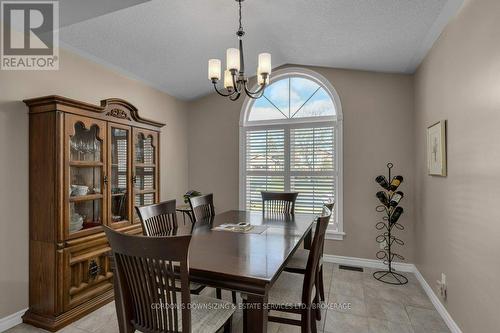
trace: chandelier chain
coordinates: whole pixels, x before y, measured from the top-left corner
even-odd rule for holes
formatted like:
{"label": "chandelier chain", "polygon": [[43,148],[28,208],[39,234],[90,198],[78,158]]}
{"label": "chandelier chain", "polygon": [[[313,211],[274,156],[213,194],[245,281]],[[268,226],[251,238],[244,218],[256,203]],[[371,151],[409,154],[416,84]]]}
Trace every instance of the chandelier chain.
{"label": "chandelier chain", "polygon": [[239,6],[239,31],[243,31],[242,22],[242,7],[241,0],[238,0]]}

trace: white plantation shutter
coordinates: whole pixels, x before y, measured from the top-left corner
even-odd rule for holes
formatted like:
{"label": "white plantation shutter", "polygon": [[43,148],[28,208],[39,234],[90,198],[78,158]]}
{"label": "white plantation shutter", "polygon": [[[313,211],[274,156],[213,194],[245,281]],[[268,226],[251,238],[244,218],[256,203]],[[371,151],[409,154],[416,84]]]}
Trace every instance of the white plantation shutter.
{"label": "white plantation shutter", "polygon": [[284,176],[256,176],[248,175],[246,181],[246,196],[247,200],[246,207],[247,210],[262,210],[262,204],[261,191],[284,191]]}
{"label": "white plantation shutter", "polygon": [[284,191],[284,176],[285,142],[284,129],[267,129],[263,130],[253,130],[246,133],[246,188],[246,210],[262,210],[261,195],[260,191]]}
{"label": "white plantation shutter", "polygon": [[330,239],[343,239],[342,208],[342,112],[339,98],[334,89],[324,78],[311,71],[295,69],[290,73],[288,69],[281,74],[275,73],[262,98],[254,100],[246,99],[243,110],[240,143],[240,208],[248,210],[262,210],[261,191],[272,191],[299,192],[295,207],[296,213],[321,213],[325,203],[334,200],[335,206],[329,229]]}
{"label": "white plantation shutter", "polygon": [[267,129],[263,130],[247,131],[247,148],[246,159],[247,171],[284,171],[284,129]]}
{"label": "white plantation shutter", "polygon": [[313,127],[311,128],[292,128],[290,142],[290,165],[291,171],[309,171],[313,172],[318,171],[334,171],[334,127]]}
{"label": "white plantation shutter", "polygon": [[290,190],[295,191],[300,193],[297,199],[296,206],[296,212],[313,213],[320,213],[324,203],[334,199],[335,188],[334,181],[334,159],[335,135],[333,125],[328,127],[290,128]]}
{"label": "white plantation shutter", "polygon": [[310,124],[311,127],[275,126],[264,129],[247,129],[245,137],[246,147],[245,162],[246,166],[245,175],[245,193],[246,201],[245,206],[247,210],[262,210],[261,191],[294,191],[299,192],[296,204],[296,211],[306,213],[321,213],[324,203],[335,198],[335,132],[333,126],[318,125]]}

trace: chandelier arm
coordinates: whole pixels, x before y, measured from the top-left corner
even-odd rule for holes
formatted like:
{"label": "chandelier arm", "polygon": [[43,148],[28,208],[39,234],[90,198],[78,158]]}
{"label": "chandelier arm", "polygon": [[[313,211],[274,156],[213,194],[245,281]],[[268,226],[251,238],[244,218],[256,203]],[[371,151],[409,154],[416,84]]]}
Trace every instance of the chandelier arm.
{"label": "chandelier arm", "polygon": [[213,83],[215,91],[220,95],[224,97],[229,97],[235,94],[236,91],[225,93],[224,93],[218,89],[216,84],[215,82]]}
{"label": "chandelier arm", "polygon": [[264,84],[259,87],[260,88],[253,92],[251,92],[248,88],[246,84],[245,83],[244,88],[246,93],[249,97],[254,98],[254,96],[260,96],[256,98],[258,98],[262,96],[265,88],[266,86],[265,82]]}
{"label": "chandelier arm", "polygon": [[241,91],[241,85],[239,80],[236,80],[236,72],[232,73],[231,77],[232,75],[233,88],[234,88],[236,92],[240,93]]}
{"label": "chandelier arm", "polygon": [[229,96],[229,99],[232,101],[236,101],[238,98],[239,100],[239,98],[241,94],[241,92],[239,92],[233,96]]}

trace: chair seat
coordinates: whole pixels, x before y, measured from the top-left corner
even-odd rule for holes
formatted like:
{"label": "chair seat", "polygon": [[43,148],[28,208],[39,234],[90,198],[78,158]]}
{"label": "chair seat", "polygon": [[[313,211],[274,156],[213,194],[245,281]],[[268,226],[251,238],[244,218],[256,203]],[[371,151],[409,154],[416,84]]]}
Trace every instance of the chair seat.
{"label": "chair seat", "polygon": [[201,284],[190,282],[190,292],[196,294],[202,291],[206,286]]}
{"label": "chair seat", "polygon": [[[305,249],[297,249],[293,256],[288,262],[286,266],[287,269],[300,270],[305,271],[307,266],[307,263],[309,255],[309,250]],[[321,266],[323,262],[321,256],[319,264]]]}
{"label": "chair seat", "polygon": [[[192,282],[190,282],[190,286],[189,288],[191,293],[196,294],[197,294],[203,290],[206,286],[204,285]],[[180,289],[181,285],[180,281],[178,280],[176,280],[175,285],[176,283],[176,288]]]}
{"label": "chair seat", "polygon": [[[217,299],[199,295],[191,295],[191,303],[190,307],[191,311],[191,332],[210,333],[215,333],[225,324],[235,311],[235,305],[229,302]],[[177,308],[178,316],[178,330],[182,332],[182,310],[180,306]],[[180,291],[177,295],[178,300],[182,299]],[[135,327],[140,331],[141,327]]]}
{"label": "chair seat", "polygon": [[288,262],[286,266],[288,268],[296,269],[301,270],[305,270],[307,265],[307,262],[309,254],[309,250],[303,249],[297,249],[293,256],[292,257]]}
{"label": "chair seat", "polygon": [[229,302],[217,299],[199,295],[191,295],[191,318],[192,332],[201,332],[205,333],[216,332],[220,329],[233,314],[235,310],[235,305]]}
{"label": "chair seat", "polygon": [[[273,305],[286,306],[300,306],[302,302],[302,294],[304,278],[304,275],[295,273],[290,273],[284,271],[273,285],[269,292],[268,299],[268,303]],[[313,301],[315,293],[315,288],[313,287],[311,295],[311,302]]]}

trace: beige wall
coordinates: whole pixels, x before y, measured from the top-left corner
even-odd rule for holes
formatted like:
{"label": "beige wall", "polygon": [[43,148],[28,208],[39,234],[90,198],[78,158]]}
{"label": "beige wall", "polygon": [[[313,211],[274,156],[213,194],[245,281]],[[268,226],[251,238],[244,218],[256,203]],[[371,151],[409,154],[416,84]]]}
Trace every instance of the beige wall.
{"label": "beige wall", "polygon": [[[417,72],[415,80],[416,124],[416,205],[418,209],[416,213],[416,262],[419,269],[432,287],[443,271],[447,275],[448,291],[447,309],[464,332],[498,332],[500,296],[500,222],[499,213],[500,191],[500,0],[470,0],[465,3],[458,16],[450,23]],[[446,178],[428,176],[426,170],[426,127],[442,118],[448,121],[448,174]]]}
{"label": "beige wall", "polygon": [[[413,119],[413,81],[411,76],[309,67],[326,77],[336,89],[340,97],[344,114],[344,229],[347,235],[343,241],[328,241],[326,247],[326,252],[331,254],[367,258],[374,258],[378,249],[375,239],[377,233],[374,227],[379,214],[374,211],[377,201],[375,194],[378,189],[374,179],[378,174],[386,172],[385,164],[390,160],[396,165],[395,172],[403,174],[405,179],[402,189],[407,194],[403,206],[407,210],[401,222],[408,227],[400,236],[408,243],[401,252],[411,263],[413,259],[413,188],[414,184]],[[214,93],[189,104],[189,185],[191,189],[197,189],[203,192],[214,192],[217,211],[221,211],[238,208],[239,182],[239,118],[243,101],[231,102]]]}
{"label": "beige wall", "polygon": [[137,107],[142,116],[163,122],[167,124],[162,131],[161,147],[162,163],[161,194],[162,198],[179,198],[186,190],[188,182],[187,165],[187,116],[184,102],[179,102],[174,98],[138,82],[126,78],[67,52],[61,52],[60,71],[14,71],[0,71],[0,217],[0,318],[28,307],[28,121],[27,108],[20,100],[52,94],[56,94],[96,104],[102,99],[113,97],[126,99]]}

